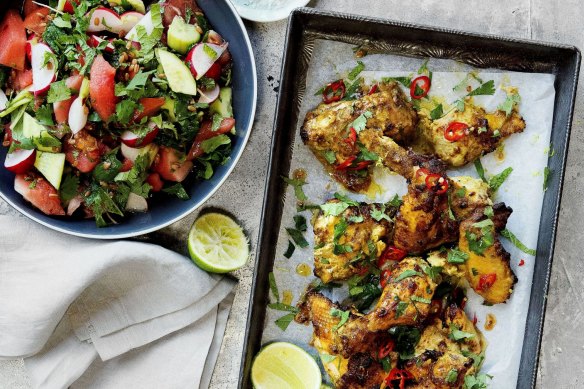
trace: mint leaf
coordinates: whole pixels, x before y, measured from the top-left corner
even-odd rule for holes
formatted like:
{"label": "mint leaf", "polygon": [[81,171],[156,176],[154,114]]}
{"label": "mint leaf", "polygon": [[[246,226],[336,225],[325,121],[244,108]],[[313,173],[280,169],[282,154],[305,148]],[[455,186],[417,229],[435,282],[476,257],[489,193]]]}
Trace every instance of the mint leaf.
{"label": "mint leaf", "polygon": [[438,104],[430,113],[430,117],[433,121],[434,120],[441,118],[443,115],[443,108],[442,104]]}
{"label": "mint leaf", "polygon": [[330,312],[331,316],[336,317],[340,317],[341,319],[338,324],[337,324],[333,327],[333,331],[336,331],[345,324],[348,320],[350,316],[350,311],[346,311],[340,310],[336,308],[332,308]]}
{"label": "mint leaf", "polygon": [[398,282],[404,279],[415,276],[421,276],[422,274],[414,270],[410,269],[403,271],[399,276],[397,276],[394,280],[394,282]]}
{"label": "mint leaf", "polygon": [[281,317],[275,321],[275,323],[282,331],[286,331],[289,325],[293,320],[295,316],[295,314],[294,313],[290,313]]}
{"label": "mint leaf", "polygon": [[202,150],[206,153],[210,153],[214,151],[219,147],[223,145],[229,144],[231,143],[231,139],[227,135],[223,134],[216,136],[203,141],[201,145]]}
{"label": "mint leaf", "polygon": [[293,228],[286,228],[286,230],[291,238],[293,239],[294,243],[298,246],[302,248],[308,247],[308,243],[304,237],[301,231],[298,230]]}
{"label": "mint leaf", "polygon": [[363,62],[359,61],[357,61],[358,64],[352,69],[348,75],[348,79],[352,81],[353,80],[364,70],[365,66]]}
{"label": "mint leaf", "polygon": [[509,167],[505,169],[500,173],[490,178],[488,183],[490,188],[493,193],[495,193],[513,171],[513,167]]}
{"label": "mint leaf", "polygon": [[500,232],[501,235],[509,240],[520,250],[525,253],[529,255],[535,256],[537,253],[535,249],[531,249],[524,245],[512,232],[505,228],[501,231]]}
{"label": "mint leaf", "polygon": [[188,194],[184,188],[181,183],[177,183],[173,185],[162,189],[163,192],[177,196],[179,199],[183,200],[187,200],[190,198]]}

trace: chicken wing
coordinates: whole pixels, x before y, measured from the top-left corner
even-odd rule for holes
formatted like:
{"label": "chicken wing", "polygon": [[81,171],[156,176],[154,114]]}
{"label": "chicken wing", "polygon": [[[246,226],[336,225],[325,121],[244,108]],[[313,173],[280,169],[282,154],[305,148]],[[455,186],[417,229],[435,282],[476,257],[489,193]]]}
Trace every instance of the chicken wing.
{"label": "chicken wing", "polygon": [[[416,135],[417,114],[412,107],[399,87],[395,82],[383,86],[380,92],[365,96],[357,100],[339,102],[328,105],[321,105],[306,115],[301,131],[301,138],[328,170],[334,178],[350,190],[355,191],[366,190],[371,182],[367,167],[371,158],[359,148],[358,137],[364,128],[374,129],[376,135],[389,137],[386,142],[390,152],[399,155],[401,159],[407,159],[407,151],[398,146],[397,142],[406,142]],[[358,119],[363,122],[359,126],[354,122]],[[397,166],[407,162],[400,161]]]}
{"label": "chicken wing", "polygon": [[[507,116],[505,112],[500,110],[487,113],[483,108],[466,102],[464,111],[452,110],[442,117],[433,121],[425,116],[420,121],[420,141],[429,145],[429,147],[441,160],[454,167],[463,166],[485,154],[492,152],[501,144],[504,139],[515,133],[522,132],[525,128],[525,122],[515,109]],[[459,140],[448,140],[445,136],[445,132],[452,122],[465,123],[469,128]]]}
{"label": "chicken wing", "polygon": [[510,266],[510,255],[501,244],[497,232],[504,228],[507,220],[512,210],[503,204],[494,204],[493,209],[493,215],[492,220],[486,217],[483,210],[479,209],[469,218],[460,224],[459,249],[468,255],[465,265],[466,277],[472,289],[484,298],[486,303],[495,304],[505,302],[510,296],[517,279]]}
{"label": "chicken wing", "polygon": [[[314,217],[312,221],[315,238],[314,259],[314,274],[325,283],[348,279],[353,275],[368,269],[371,263],[375,263],[386,248],[389,236],[393,229],[393,223],[390,217],[395,212],[381,204],[368,204],[362,203],[358,206],[350,206],[339,215],[327,214],[322,210]],[[327,205],[341,204],[337,198],[327,201]]]}

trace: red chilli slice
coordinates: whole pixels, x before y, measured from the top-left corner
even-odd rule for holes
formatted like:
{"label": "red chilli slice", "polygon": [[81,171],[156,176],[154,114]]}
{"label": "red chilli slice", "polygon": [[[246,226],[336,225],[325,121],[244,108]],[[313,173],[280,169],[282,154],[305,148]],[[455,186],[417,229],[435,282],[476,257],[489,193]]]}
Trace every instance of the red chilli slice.
{"label": "red chilli slice", "polygon": [[380,285],[382,289],[386,286],[391,276],[391,271],[388,269],[387,269],[383,271],[380,276]]}
{"label": "red chilli slice", "polygon": [[[426,96],[429,92],[431,85],[431,80],[426,76],[419,76],[412,81],[410,87],[410,94],[412,99],[420,99]],[[418,93],[417,88],[421,89],[422,93]]]}
{"label": "red chilli slice", "polygon": [[334,102],[340,101],[344,97],[346,92],[346,88],[343,80],[337,80],[337,81],[330,83],[324,88],[323,93],[323,102],[327,104]]}
{"label": "red chilli slice", "polygon": [[384,251],[378,260],[378,265],[379,269],[389,261],[399,261],[407,256],[407,252],[394,246],[388,246]]}
{"label": "red chilli slice", "polygon": [[444,132],[444,138],[450,142],[454,142],[459,140],[466,136],[468,133],[469,126],[464,123],[455,121],[450,123]]}
{"label": "red chilli slice", "polygon": [[489,274],[481,275],[479,279],[478,288],[479,290],[484,292],[491,288],[496,281],[497,277],[496,273],[491,273]]}
{"label": "red chilli slice", "polygon": [[387,343],[379,347],[378,354],[378,359],[380,360],[386,357],[390,354],[390,352],[394,350],[395,346],[395,345],[394,341],[390,339]]}
{"label": "red chilli slice", "polygon": [[442,176],[438,174],[428,174],[425,180],[426,188],[433,191],[439,195],[446,193],[448,189],[449,185],[447,179]]}

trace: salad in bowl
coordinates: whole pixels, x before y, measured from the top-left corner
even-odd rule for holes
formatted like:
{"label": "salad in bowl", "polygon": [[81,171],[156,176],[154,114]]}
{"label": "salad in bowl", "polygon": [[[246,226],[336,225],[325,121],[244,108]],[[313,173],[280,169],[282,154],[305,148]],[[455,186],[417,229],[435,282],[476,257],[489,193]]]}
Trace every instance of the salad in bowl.
{"label": "salad in bowl", "polygon": [[4,168],[14,174],[14,189],[28,202],[45,214],[61,217],[93,218],[99,227],[122,222],[126,213],[147,212],[153,197],[175,196],[185,201],[189,196],[181,183],[186,179],[204,180],[212,177],[216,168],[230,159],[232,138],[238,133],[233,115],[231,82],[232,62],[228,44],[210,25],[204,14],[194,1],[172,0],[147,6],[140,0],[58,0],[45,6],[26,0],[23,13],[9,9],[0,23],[0,116],[3,132],[3,146],[7,148]]}

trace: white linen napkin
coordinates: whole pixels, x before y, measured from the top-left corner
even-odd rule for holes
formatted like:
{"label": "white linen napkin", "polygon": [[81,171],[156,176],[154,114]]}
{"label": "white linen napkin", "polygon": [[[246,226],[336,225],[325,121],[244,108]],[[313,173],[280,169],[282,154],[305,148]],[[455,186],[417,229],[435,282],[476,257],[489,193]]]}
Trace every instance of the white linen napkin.
{"label": "white linen napkin", "polygon": [[34,386],[42,389],[71,388],[207,388],[216,361],[233,296],[234,281],[205,273],[185,257],[156,245],[125,241],[104,242],[73,237],[50,230],[22,217],[0,216],[0,358],[25,358],[25,364]]}

